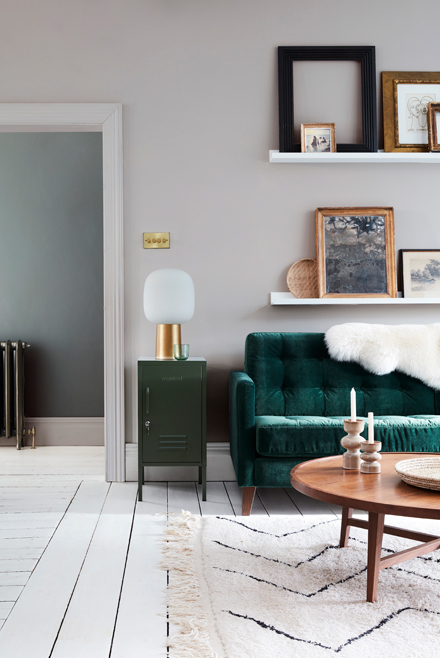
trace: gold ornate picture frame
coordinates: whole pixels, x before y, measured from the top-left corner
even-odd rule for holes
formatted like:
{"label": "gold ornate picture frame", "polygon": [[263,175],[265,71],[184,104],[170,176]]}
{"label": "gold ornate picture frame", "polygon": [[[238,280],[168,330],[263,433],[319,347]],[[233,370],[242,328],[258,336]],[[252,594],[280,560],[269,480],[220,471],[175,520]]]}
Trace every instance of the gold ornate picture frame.
{"label": "gold ornate picture frame", "polygon": [[440,102],[440,72],[394,72],[382,72],[383,113],[384,121],[384,152],[428,152],[428,103]]}
{"label": "gold ornate picture frame", "polygon": [[316,225],[316,245],[318,269],[318,293],[320,298],[355,297],[396,298],[397,294],[394,235],[394,215],[392,207],[351,207],[347,208],[317,208],[315,213]]}
{"label": "gold ornate picture frame", "polygon": [[428,108],[428,116],[427,114],[428,122],[428,146],[430,151],[440,151],[440,102],[436,103],[429,103]]}
{"label": "gold ornate picture frame", "polygon": [[313,153],[336,152],[336,138],[335,123],[308,123],[306,124],[301,124],[301,152],[306,153]]}

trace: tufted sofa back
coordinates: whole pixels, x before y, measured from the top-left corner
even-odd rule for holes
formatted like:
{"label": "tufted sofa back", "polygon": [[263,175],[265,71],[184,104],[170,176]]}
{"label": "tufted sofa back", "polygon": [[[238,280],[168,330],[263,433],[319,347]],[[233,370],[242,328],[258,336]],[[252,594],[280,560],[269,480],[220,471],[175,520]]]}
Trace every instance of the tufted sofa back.
{"label": "tufted sofa back", "polygon": [[256,415],[299,416],[350,416],[350,391],[353,386],[357,393],[357,416],[366,416],[369,410],[378,416],[436,415],[440,413],[440,392],[430,388],[418,380],[396,371],[384,376],[371,374],[358,364],[346,362],[338,362],[330,358],[324,340],[324,334],[320,333],[252,333],[247,336],[245,352],[245,372],[255,381]]}

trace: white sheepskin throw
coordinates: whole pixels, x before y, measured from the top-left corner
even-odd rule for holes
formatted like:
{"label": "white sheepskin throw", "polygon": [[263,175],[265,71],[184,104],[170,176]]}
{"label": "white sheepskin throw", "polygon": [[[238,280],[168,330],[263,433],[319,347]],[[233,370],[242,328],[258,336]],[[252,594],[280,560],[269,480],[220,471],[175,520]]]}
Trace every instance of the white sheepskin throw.
{"label": "white sheepskin throw", "polygon": [[440,389],[440,324],[424,325],[385,325],[358,323],[347,323],[331,327],[325,334],[325,340],[331,357],[338,361],[350,361],[359,363],[367,370],[375,374],[384,375],[396,370],[419,379],[432,388]]}

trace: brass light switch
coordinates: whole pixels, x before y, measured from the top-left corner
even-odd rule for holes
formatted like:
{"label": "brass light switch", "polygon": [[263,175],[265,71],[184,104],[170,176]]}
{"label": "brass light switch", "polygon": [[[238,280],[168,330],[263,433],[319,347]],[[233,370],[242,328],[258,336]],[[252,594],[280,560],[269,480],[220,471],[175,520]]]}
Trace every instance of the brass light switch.
{"label": "brass light switch", "polygon": [[162,232],[163,233],[144,233],[144,249],[157,249],[170,248],[170,234]]}

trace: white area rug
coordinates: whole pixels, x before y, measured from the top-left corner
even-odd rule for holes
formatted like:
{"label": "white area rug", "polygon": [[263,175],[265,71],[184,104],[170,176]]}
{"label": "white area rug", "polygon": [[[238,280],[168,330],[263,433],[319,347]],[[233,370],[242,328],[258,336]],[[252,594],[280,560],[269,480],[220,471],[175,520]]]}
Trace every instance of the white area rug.
{"label": "white area rug", "polygon": [[[215,656],[226,658],[316,658],[336,656],[343,658],[423,658],[440,655],[440,553],[431,553],[380,572],[377,603],[366,603],[366,530],[351,528],[350,547],[338,549],[340,520],[328,516],[228,517],[197,517],[185,512],[171,518],[166,537],[164,567],[170,569],[169,603],[170,617],[178,626],[178,632],[170,639],[171,657],[176,658],[209,658]],[[387,523],[440,535],[440,522],[387,517]],[[412,546],[415,542],[387,535],[384,539],[383,555]]]}

